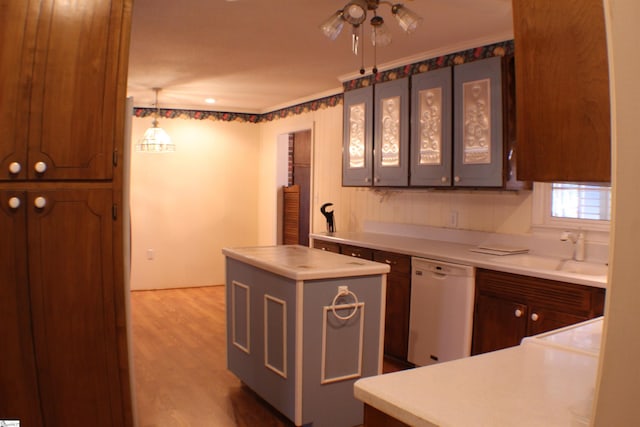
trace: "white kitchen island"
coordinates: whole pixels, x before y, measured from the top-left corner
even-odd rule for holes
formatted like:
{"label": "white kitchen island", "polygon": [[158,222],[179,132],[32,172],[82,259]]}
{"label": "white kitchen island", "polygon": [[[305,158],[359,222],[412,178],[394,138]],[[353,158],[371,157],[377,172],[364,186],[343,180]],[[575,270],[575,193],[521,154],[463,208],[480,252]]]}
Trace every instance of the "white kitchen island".
{"label": "white kitchen island", "polygon": [[349,427],[362,424],[364,404],[353,397],[353,384],[357,379],[380,374],[382,369],[384,313],[387,265],[300,246],[280,246],[222,249],[226,259],[227,350],[227,367],[249,387],[298,426],[329,427]]}

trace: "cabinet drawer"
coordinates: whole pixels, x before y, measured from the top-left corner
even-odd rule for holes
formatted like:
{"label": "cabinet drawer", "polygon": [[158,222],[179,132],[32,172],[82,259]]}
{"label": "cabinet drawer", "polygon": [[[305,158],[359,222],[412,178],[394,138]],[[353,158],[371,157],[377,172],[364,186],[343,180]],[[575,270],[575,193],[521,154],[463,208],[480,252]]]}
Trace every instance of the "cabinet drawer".
{"label": "cabinet drawer", "polygon": [[347,245],[341,245],[341,253],[345,255],[352,256],[369,260],[373,260],[373,251],[372,249],[355,246]]}
{"label": "cabinet drawer", "polygon": [[604,295],[604,290],[575,284],[488,270],[478,269],[476,275],[476,284],[483,293],[524,303],[533,303],[541,307],[555,309],[579,315],[589,313],[602,296],[598,294]]}
{"label": "cabinet drawer", "polygon": [[313,246],[314,248],[324,250],[330,252],[336,253],[340,254],[340,245],[337,243],[320,240],[315,240],[314,238]]}
{"label": "cabinet drawer", "polygon": [[408,256],[390,252],[380,251],[376,251],[374,254],[373,260],[377,262],[384,263],[390,265],[392,274],[403,274],[410,275],[411,269],[411,258]]}

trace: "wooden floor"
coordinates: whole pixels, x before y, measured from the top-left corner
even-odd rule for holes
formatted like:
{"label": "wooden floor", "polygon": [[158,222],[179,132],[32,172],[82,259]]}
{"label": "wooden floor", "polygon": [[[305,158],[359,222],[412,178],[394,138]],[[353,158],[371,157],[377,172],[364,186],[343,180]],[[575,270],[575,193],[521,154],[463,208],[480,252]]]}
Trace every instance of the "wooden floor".
{"label": "wooden floor", "polygon": [[[131,295],[135,395],[138,427],[233,427],[288,427],[293,425],[245,386],[231,373],[226,369],[225,291],[223,286],[149,291],[134,291]],[[385,371],[394,370],[392,366],[385,364]]]}

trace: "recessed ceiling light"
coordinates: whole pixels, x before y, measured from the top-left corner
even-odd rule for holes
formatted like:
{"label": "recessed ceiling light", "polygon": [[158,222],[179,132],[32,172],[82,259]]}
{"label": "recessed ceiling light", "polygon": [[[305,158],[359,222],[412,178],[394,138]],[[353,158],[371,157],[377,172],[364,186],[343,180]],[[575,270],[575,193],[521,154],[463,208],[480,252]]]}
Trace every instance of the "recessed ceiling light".
{"label": "recessed ceiling light", "polygon": [[213,104],[217,101],[213,98],[206,98],[205,101],[208,104]]}

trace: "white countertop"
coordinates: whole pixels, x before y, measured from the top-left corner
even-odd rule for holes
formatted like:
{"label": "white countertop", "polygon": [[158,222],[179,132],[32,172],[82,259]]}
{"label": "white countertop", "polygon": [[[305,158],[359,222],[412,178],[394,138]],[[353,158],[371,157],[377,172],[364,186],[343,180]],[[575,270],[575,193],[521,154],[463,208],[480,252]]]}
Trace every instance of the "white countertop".
{"label": "white countertop", "polygon": [[602,329],[602,317],[526,339],[519,346],[444,363],[361,379],[354,385],[354,393],[357,398],[397,419],[415,427],[448,426],[472,427],[477,426],[568,426],[587,425],[590,414],[598,363],[600,337]]}
{"label": "white countertop", "polygon": [[504,258],[493,255],[471,252],[478,246],[461,243],[376,233],[362,232],[338,232],[334,233],[313,233],[309,237],[340,243],[405,254],[407,255],[467,265],[499,271],[573,283],[602,288],[607,288],[607,277],[570,273],[561,271],[527,267],[496,262],[496,259]]}
{"label": "white countertop", "polygon": [[235,248],[223,248],[222,251],[225,256],[294,280],[307,280],[385,274],[389,272],[390,267],[386,264],[354,258],[297,245],[279,245],[274,246]]}
{"label": "white countertop", "polygon": [[533,427],[572,426],[574,421],[574,411],[583,413],[584,402],[589,400],[595,385],[598,359],[581,353],[565,351],[551,347],[532,345],[520,346],[463,359],[359,380],[354,384],[355,397],[407,424],[417,427],[446,426],[472,427],[477,426],[529,426]]}

